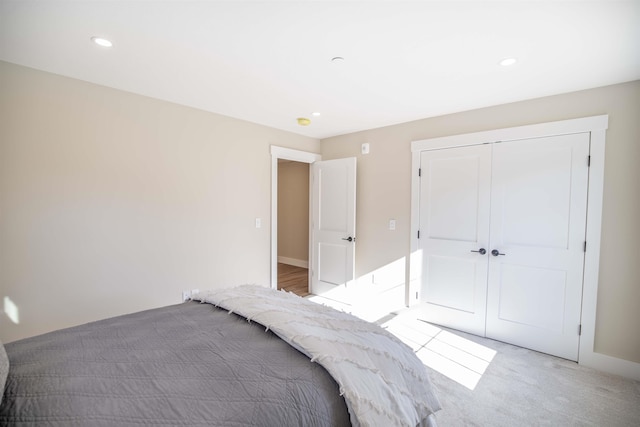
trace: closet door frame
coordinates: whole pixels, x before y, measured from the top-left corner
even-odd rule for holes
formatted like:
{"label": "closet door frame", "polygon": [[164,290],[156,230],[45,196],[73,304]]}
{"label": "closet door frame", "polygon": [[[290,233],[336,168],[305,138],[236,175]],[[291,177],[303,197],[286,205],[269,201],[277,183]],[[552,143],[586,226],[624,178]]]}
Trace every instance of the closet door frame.
{"label": "closet door frame", "polygon": [[582,118],[486,131],[413,141],[411,145],[412,157],[411,218],[411,251],[409,259],[409,276],[406,289],[406,305],[413,306],[420,302],[422,256],[419,251],[420,183],[419,171],[420,165],[420,152],[428,150],[476,145],[487,143],[513,141],[577,133],[590,133],[590,159],[586,233],[587,248],[585,256],[581,318],[582,332],[580,338],[578,363],[600,369],[611,371],[607,357],[594,352],[600,248],[606,131],[608,127],[608,114]]}

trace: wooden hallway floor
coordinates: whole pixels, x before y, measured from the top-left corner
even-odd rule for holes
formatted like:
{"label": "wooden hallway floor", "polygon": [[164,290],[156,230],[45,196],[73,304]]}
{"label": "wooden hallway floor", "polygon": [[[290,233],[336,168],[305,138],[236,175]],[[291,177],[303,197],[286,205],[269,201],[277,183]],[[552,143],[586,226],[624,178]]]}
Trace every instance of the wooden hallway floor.
{"label": "wooden hallway floor", "polygon": [[278,289],[282,289],[296,294],[303,297],[309,295],[308,273],[308,269],[281,263],[278,263]]}

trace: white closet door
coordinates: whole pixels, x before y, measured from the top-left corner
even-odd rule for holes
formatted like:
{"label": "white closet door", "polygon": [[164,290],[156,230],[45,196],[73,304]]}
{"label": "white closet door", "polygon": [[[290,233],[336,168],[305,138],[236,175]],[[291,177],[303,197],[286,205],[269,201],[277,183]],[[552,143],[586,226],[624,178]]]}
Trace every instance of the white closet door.
{"label": "white closet door", "polygon": [[425,310],[422,319],[479,335],[485,334],[485,318],[487,275],[487,255],[471,251],[488,250],[488,237],[490,189],[490,167],[491,145],[473,146],[421,152],[420,233],[419,245],[422,252],[422,282],[421,297]]}
{"label": "white closet door", "polygon": [[490,251],[499,251],[500,255],[489,254],[486,336],[492,338],[577,361],[583,273],[588,173],[589,133],[584,133],[494,144],[493,150],[490,239]]}

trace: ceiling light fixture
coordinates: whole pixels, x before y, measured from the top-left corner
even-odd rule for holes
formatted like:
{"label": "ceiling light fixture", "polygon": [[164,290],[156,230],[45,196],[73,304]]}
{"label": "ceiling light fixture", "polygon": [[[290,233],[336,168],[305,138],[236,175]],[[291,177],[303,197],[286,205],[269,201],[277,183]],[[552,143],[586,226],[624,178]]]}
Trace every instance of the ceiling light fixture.
{"label": "ceiling light fixture", "polygon": [[318,117],[322,114],[319,112],[314,112],[313,111],[312,116],[317,117]]}
{"label": "ceiling light fixture", "polygon": [[344,61],[344,58],[339,56],[336,56],[331,59],[332,62],[337,63]]}
{"label": "ceiling light fixture", "polygon": [[298,125],[302,126],[306,126],[310,125],[311,121],[310,119],[302,117],[298,118],[297,117],[297,121]]}
{"label": "ceiling light fixture", "polygon": [[108,48],[113,46],[113,44],[110,40],[100,37],[95,36],[91,38],[91,39],[94,43],[102,47],[106,47]]}
{"label": "ceiling light fixture", "polygon": [[514,65],[517,61],[517,59],[515,58],[505,58],[499,62],[499,65],[504,66],[509,66]]}

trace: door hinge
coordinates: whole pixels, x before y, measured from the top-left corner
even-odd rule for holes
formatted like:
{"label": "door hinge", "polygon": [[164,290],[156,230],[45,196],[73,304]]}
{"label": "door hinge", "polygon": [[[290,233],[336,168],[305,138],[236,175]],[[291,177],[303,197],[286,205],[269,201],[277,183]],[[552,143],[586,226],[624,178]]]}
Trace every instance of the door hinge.
{"label": "door hinge", "polygon": [[417,237],[419,240],[420,236],[420,230],[418,230],[417,233]]}
{"label": "door hinge", "polygon": [[582,326],[583,325],[579,324],[578,329],[578,335],[581,336]]}
{"label": "door hinge", "polygon": [[418,176],[421,177],[421,168],[419,168],[418,171]]}
{"label": "door hinge", "polygon": [[589,155],[587,158],[587,166],[590,167],[591,160],[591,156]]}
{"label": "door hinge", "polygon": [[585,253],[587,248],[587,243],[585,240],[583,250]]}
{"label": "door hinge", "polygon": [[416,300],[418,300],[419,296],[418,291],[416,291],[415,296]]}

